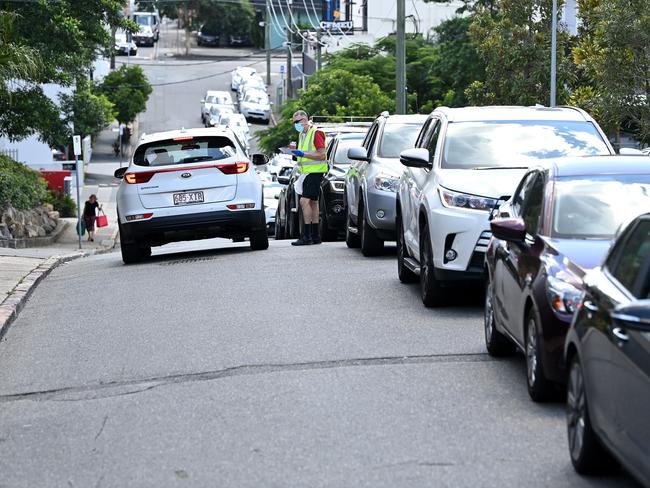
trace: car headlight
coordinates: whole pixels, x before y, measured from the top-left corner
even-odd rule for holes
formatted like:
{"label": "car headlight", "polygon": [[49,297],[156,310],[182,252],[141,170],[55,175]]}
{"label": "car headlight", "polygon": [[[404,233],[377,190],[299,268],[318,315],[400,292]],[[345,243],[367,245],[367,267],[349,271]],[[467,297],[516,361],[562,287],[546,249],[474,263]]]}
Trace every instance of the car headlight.
{"label": "car headlight", "polygon": [[498,199],[488,198],[470,194],[462,193],[440,188],[439,191],[442,204],[446,207],[450,207],[471,209],[487,211],[491,211],[498,203]]}
{"label": "car headlight", "polygon": [[581,290],[572,284],[553,276],[548,276],[546,282],[546,292],[549,303],[554,311],[563,314],[570,315],[575,311],[581,300]]}
{"label": "car headlight", "polygon": [[376,176],[374,182],[375,188],[379,190],[392,192],[396,193],[398,189],[399,183],[399,177],[392,176],[388,175],[383,175],[379,174],[381,175]]}
{"label": "car headlight", "polygon": [[343,192],[345,188],[345,183],[342,181],[330,181],[330,186],[332,191],[337,192]]}

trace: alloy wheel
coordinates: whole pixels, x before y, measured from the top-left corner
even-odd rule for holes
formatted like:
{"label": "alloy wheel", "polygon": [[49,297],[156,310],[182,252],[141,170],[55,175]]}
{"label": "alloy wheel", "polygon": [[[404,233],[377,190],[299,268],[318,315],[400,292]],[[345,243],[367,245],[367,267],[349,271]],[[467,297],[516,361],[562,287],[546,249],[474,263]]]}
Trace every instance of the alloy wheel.
{"label": "alloy wheel", "polygon": [[567,421],[569,444],[570,451],[572,459],[577,460],[580,456],[583,449],[586,418],[586,407],[583,376],[580,366],[577,359],[572,365],[569,377],[567,392]]}
{"label": "alloy wheel", "polygon": [[484,328],[486,343],[487,345],[491,342],[494,329],[494,314],[492,300],[492,285],[490,281],[488,281],[485,294],[484,319]]}
{"label": "alloy wheel", "polygon": [[531,317],[528,324],[527,331],[526,351],[527,371],[528,384],[531,386],[535,385],[538,365],[537,348],[537,333],[535,320]]}

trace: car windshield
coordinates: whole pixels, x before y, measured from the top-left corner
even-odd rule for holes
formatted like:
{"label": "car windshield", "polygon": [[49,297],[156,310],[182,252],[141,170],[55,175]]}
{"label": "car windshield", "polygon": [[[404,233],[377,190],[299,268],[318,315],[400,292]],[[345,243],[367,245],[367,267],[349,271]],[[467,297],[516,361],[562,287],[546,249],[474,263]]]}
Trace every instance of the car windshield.
{"label": "car windshield", "polygon": [[414,147],[417,137],[421,128],[421,124],[390,123],[386,123],[378,153],[378,157],[389,158],[399,158],[400,153],[404,150],[409,148]]}
{"label": "car windshield", "polygon": [[217,36],[218,34],[218,28],[215,26],[208,25],[204,25],[201,29],[201,33],[204,35],[209,36]]}
{"label": "car windshield", "polygon": [[244,101],[248,103],[259,104],[265,105],[269,103],[268,96],[259,93],[256,93],[252,94],[247,94],[244,100]]}
{"label": "car windshield", "polygon": [[206,98],[206,103],[212,104],[227,105],[232,105],[232,100],[229,96],[225,95],[211,95],[207,97]]}
{"label": "car windshield", "polygon": [[133,162],[139,166],[160,166],[176,164],[182,164],[225,159],[236,155],[235,143],[227,137],[221,136],[200,137],[182,136],[176,139],[157,141],[139,146],[134,153]]}
{"label": "car windshield", "polygon": [[650,175],[608,175],[606,176],[586,176],[561,178],[556,182],[554,192],[551,237],[582,239],[612,239],[621,223],[641,213],[650,211]]}
{"label": "car windshield", "polygon": [[338,143],[337,149],[333,159],[332,164],[337,165],[349,165],[354,162],[347,157],[347,150],[351,147],[359,146],[363,140],[364,136],[362,133],[359,138],[342,139]]}
{"label": "car windshield", "polygon": [[449,124],[445,138],[441,168],[446,169],[468,169],[498,167],[528,167],[544,159],[572,156],[605,155],[610,154],[609,148],[592,122],[586,121],[505,121],[459,122]]}
{"label": "car windshield", "polygon": [[151,15],[134,15],[133,19],[135,23],[141,26],[152,26],[153,24],[153,16]]}

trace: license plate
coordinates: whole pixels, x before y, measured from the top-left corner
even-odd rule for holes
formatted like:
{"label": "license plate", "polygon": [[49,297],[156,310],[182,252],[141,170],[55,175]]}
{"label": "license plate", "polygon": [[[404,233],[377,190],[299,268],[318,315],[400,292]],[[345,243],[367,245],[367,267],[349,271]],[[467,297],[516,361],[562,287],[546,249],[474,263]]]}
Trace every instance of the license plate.
{"label": "license plate", "polygon": [[193,192],[177,193],[173,194],[173,201],[174,205],[184,205],[195,204],[204,202],[204,191],[196,191],[198,192]]}

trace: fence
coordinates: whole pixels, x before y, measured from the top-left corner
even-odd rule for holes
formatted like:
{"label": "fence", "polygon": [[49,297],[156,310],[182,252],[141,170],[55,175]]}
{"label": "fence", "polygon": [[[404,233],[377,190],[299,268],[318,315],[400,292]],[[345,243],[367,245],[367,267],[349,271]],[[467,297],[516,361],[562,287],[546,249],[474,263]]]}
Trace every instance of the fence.
{"label": "fence", "polygon": [[12,149],[0,148],[0,154],[2,154],[16,161],[18,160],[18,149],[14,148]]}

